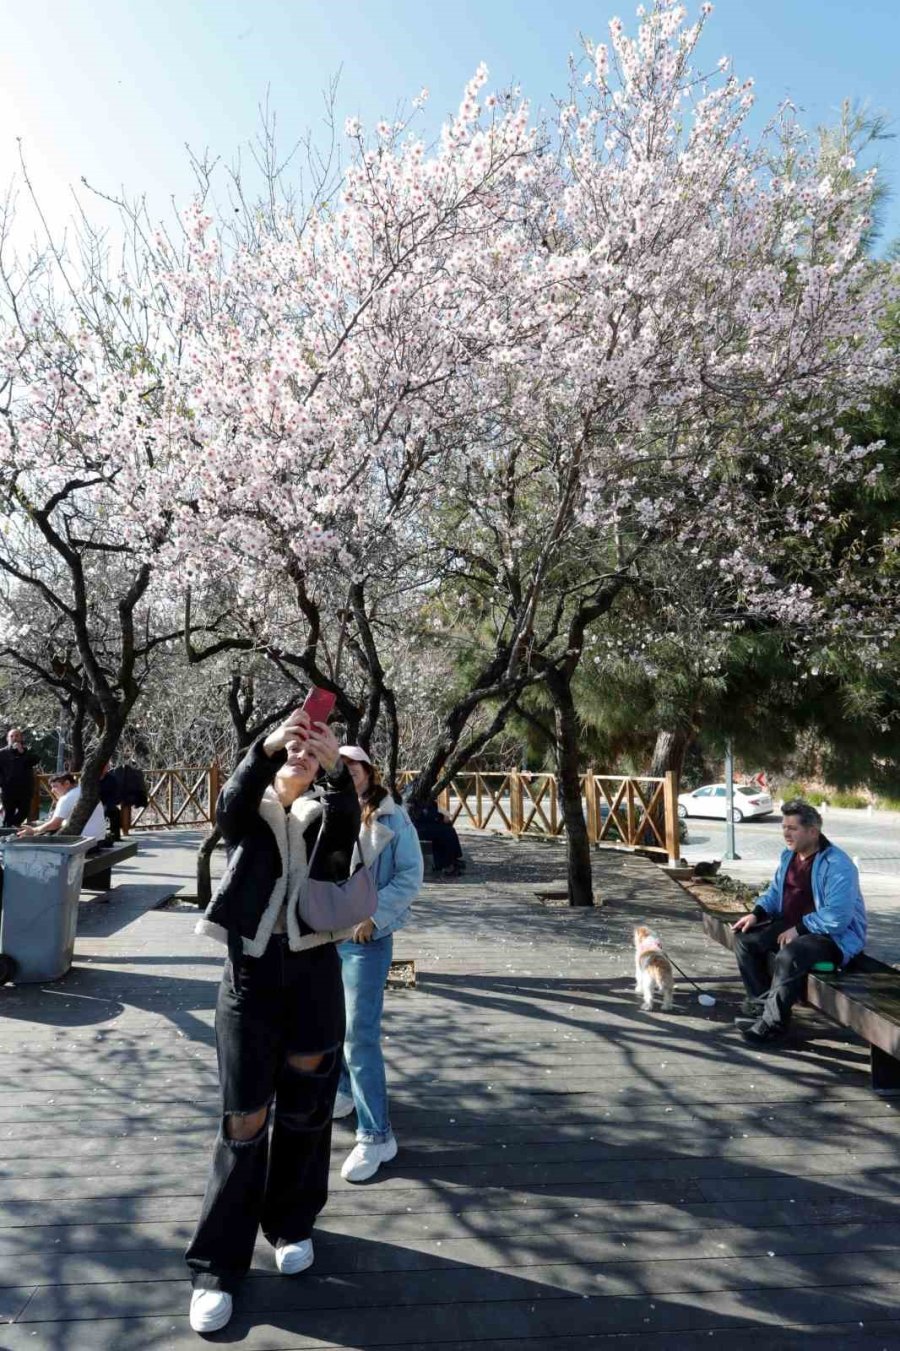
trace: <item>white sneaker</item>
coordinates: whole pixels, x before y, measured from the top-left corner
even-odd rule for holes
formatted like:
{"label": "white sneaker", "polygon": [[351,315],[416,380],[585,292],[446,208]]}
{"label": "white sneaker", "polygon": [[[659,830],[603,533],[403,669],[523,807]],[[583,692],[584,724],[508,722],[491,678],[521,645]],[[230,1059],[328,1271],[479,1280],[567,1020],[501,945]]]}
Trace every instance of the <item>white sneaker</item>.
{"label": "white sneaker", "polygon": [[354,1111],[355,1105],[352,1095],[338,1092],[336,1097],[332,1115],[332,1119],[336,1120],[344,1118],[348,1116]]}
{"label": "white sneaker", "polygon": [[388,1162],[396,1156],[398,1149],[396,1138],[392,1134],[388,1140],[380,1143],[368,1142],[359,1142],[346,1159],[341,1169],[341,1177],[350,1182],[362,1182],[375,1175],[382,1163]]}
{"label": "white sneaker", "polygon": [[224,1291],[211,1289],[195,1289],[192,1293],[189,1318],[191,1329],[198,1333],[211,1333],[224,1328],[231,1319],[233,1310],[233,1299],[231,1294]]}
{"label": "white sneaker", "polygon": [[312,1265],[314,1260],[313,1242],[311,1238],[295,1242],[277,1241],[275,1252],[275,1259],[277,1268],[282,1274],[291,1275],[304,1271]]}

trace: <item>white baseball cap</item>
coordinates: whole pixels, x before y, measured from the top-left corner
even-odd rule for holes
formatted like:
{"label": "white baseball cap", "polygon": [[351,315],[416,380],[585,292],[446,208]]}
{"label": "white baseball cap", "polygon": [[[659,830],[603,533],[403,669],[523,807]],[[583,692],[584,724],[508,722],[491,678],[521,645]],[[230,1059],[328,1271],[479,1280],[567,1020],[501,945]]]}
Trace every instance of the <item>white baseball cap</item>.
{"label": "white baseball cap", "polygon": [[347,745],[339,747],[339,757],[372,766],[372,761],[366,752],[360,747],[356,745]]}

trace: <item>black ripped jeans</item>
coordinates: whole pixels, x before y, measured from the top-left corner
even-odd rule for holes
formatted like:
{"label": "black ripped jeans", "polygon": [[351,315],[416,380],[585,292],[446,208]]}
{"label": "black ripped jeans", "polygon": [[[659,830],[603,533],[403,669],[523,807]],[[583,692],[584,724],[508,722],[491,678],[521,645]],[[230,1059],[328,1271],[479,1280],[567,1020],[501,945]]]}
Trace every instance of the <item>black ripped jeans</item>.
{"label": "black ripped jeans", "polygon": [[[261,959],[243,958],[234,971],[229,960],[225,965],[216,1008],[216,1038],[224,1114],[249,1115],[275,1104],[259,1134],[244,1142],[227,1138],[223,1121],[217,1136],[199,1223],[185,1256],[196,1288],[231,1290],[249,1268],[260,1224],[269,1243],[298,1241],[309,1237],[316,1217],[327,1201],[333,1107],[339,1077],[344,1026],[344,1002],[339,958],[333,943],[293,954],[284,935],[273,935]],[[324,1056],[315,1072],[304,1071],[287,1063],[289,1055]]]}

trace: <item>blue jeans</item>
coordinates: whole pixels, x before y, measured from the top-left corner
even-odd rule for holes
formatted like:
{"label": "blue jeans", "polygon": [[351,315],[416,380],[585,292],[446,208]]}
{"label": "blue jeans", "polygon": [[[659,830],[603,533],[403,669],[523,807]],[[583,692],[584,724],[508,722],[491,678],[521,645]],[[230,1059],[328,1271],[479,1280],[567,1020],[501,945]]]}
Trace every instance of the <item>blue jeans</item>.
{"label": "blue jeans", "polygon": [[346,1030],[339,1092],[352,1095],[357,1115],[357,1141],[383,1143],[392,1136],[388,1110],[388,1097],[384,1060],[381,1045],[381,1025],[385,986],[393,952],[393,935],[365,943],[345,942],[337,945],[341,961],[346,1013]]}

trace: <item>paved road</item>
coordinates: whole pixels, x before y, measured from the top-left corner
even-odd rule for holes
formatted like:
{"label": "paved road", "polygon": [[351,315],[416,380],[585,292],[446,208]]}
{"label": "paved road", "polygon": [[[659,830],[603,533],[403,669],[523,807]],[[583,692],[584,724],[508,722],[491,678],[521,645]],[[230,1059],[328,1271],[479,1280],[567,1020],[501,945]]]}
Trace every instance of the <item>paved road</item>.
{"label": "paved road", "polygon": [[[870,815],[865,811],[842,809],[827,809],[824,815],[824,829],[827,835],[855,858],[862,874],[900,877],[900,813],[875,811]],[[744,822],[735,827],[737,852],[744,863],[757,863],[773,868],[783,847],[780,816],[776,815]],[[688,819],[689,842],[683,849],[683,856],[690,861],[721,858],[725,851],[725,823],[692,817]]]}
{"label": "paved road", "polygon": [[[867,902],[882,898],[900,905],[900,812],[825,808],[823,812],[825,832],[857,861]],[[780,813],[769,817],[743,822],[735,827],[738,861],[726,864],[727,872],[754,885],[762,884],[771,877],[783,847]],[[689,843],[682,848],[682,856],[690,862],[721,859],[726,849],[724,821],[688,818]],[[488,825],[489,830],[503,830],[503,819],[495,812]],[[509,799],[502,798],[502,806],[509,813]],[[465,818],[456,823],[466,830]]]}
{"label": "paved road", "polygon": [[[829,836],[856,859],[861,873],[896,879],[900,887],[900,812],[824,808],[824,829]],[[759,864],[763,873],[773,870],[783,847],[780,813],[775,813],[769,817],[744,822],[736,826],[737,851],[743,864]],[[682,850],[682,856],[691,862],[722,858],[726,849],[725,822],[692,817],[687,820],[689,842]],[[503,818],[495,811],[488,825],[489,830],[503,830]],[[499,800],[507,816],[510,810],[508,796]],[[468,825],[464,815],[456,823],[464,828]]]}

